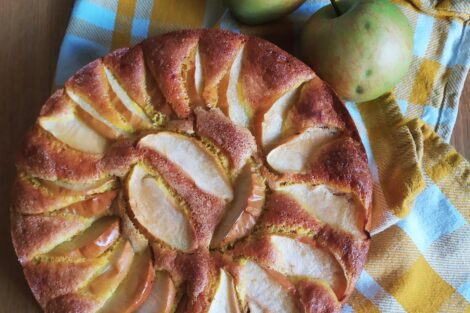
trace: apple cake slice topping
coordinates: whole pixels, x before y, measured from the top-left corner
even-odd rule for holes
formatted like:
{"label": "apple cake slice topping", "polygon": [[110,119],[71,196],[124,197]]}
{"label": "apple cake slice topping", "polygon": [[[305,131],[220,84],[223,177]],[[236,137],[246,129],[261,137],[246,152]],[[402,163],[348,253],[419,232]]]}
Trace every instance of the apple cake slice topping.
{"label": "apple cake slice topping", "polygon": [[290,108],[297,100],[300,88],[295,88],[287,92],[274,102],[267,112],[263,116],[261,124],[261,144],[264,150],[269,151],[269,148],[279,140],[283,134],[285,130],[284,120],[286,119],[287,113]]}
{"label": "apple cake slice topping", "polygon": [[203,77],[203,70],[201,60],[201,56],[199,51],[199,47],[196,47],[190,55],[189,68],[186,75],[186,88],[188,92],[189,101],[191,106],[194,107],[200,106],[204,104],[202,99],[203,85],[204,84]]}
{"label": "apple cake slice topping", "polygon": [[231,275],[226,272],[225,270],[221,269],[218,280],[216,284],[216,290],[212,301],[209,308],[208,313],[216,313],[220,312],[233,313],[241,313],[238,300],[235,289],[234,280]]}
{"label": "apple cake slice topping", "polygon": [[120,112],[114,103],[119,101],[109,85],[105,72],[105,68],[100,58],[84,67],[68,80],[65,84],[65,90],[67,95],[83,110],[91,116],[91,120],[95,119],[105,125],[116,133],[127,137],[134,129],[133,127]]}
{"label": "apple cake slice topping", "polygon": [[327,186],[323,185],[310,186],[305,184],[293,184],[279,188],[278,190],[286,193],[297,201],[301,206],[304,209],[315,218],[321,221],[350,233],[358,237],[365,237],[365,224],[364,211],[362,207],[358,207],[350,194],[343,193],[339,191],[335,191]]}
{"label": "apple cake slice topping", "polygon": [[239,81],[240,77],[244,52],[243,46],[238,52],[227,75],[221,84],[221,94],[219,98],[220,103],[219,105],[229,118],[237,125],[246,128],[250,126],[253,113],[248,105],[244,104],[242,99],[242,95],[240,95]]}
{"label": "apple cake slice topping", "polygon": [[120,233],[119,224],[119,219],[115,217],[104,217],[93,224],[85,231],[70,240],[63,243],[53,249],[48,255],[61,256],[72,258],[93,258],[98,256],[110,248],[119,237]]}
{"label": "apple cake slice topping", "polygon": [[346,286],[346,280],[344,276],[343,270],[340,265],[331,253],[316,246],[314,241],[291,238],[287,236],[271,235],[269,239],[275,253],[276,262],[273,262],[271,266],[275,270],[294,279],[303,277],[315,280],[323,280],[330,286],[339,298],[343,296]]}
{"label": "apple cake slice topping", "polygon": [[182,118],[187,118],[191,113],[190,100],[187,87],[187,80],[190,76],[188,72],[190,70],[194,55],[197,48],[200,32],[196,31],[188,31],[186,32],[177,32],[172,35],[163,35],[157,38],[150,38],[142,43],[142,47],[147,65],[153,77],[157,83],[164,97],[170,105],[177,117]]}
{"label": "apple cake slice topping", "polygon": [[149,174],[142,165],[137,164],[133,168],[130,173],[126,183],[127,195],[131,215],[135,221],[146,234],[150,235],[153,239],[160,240],[171,246],[183,251],[187,251],[192,249],[196,243],[192,229],[184,209],[173,197],[160,182]]}
{"label": "apple cake slice topping", "polygon": [[136,313],[171,313],[176,304],[176,289],[172,280],[169,274],[165,271],[156,271],[154,280],[152,288],[146,301],[136,311]]}
{"label": "apple cake slice topping", "polygon": [[278,48],[263,40],[218,30],[194,30],[177,32],[149,39],[132,48],[120,49],[84,67],[46,102],[20,156],[12,210],[12,235],[14,246],[34,295],[46,311],[171,313],[176,312],[317,312],[320,308],[337,313],[347,300],[364,265],[369,243],[371,185],[366,155],[352,120],[336,94],[305,65]]}
{"label": "apple cake slice topping", "polygon": [[118,287],[120,283],[124,280],[131,267],[135,254],[130,243],[126,240],[119,240],[114,248],[108,264],[99,275],[96,276],[81,292],[103,304]]}
{"label": "apple cake slice topping", "polygon": [[[159,87],[152,77],[146,66],[141,45],[130,48],[125,48],[119,49],[107,55],[103,58],[103,62],[109,72],[115,79],[116,86],[112,89],[121,89],[126,94],[119,98],[124,102],[123,98],[130,98],[126,100],[130,104],[137,104],[153,122],[158,120],[159,110],[165,105],[165,100]],[[139,111],[136,107],[134,110]],[[116,95],[119,92],[115,91]],[[145,120],[144,116],[141,117]]]}
{"label": "apple cake slice topping", "polygon": [[203,77],[203,91],[202,96],[205,104],[209,107],[222,107],[221,102],[226,103],[226,89],[229,76],[229,72],[236,57],[242,53],[241,50],[246,41],[246,37],[242,35],[230,32],[218,30],[205,30],[200,36],[198,49],[201,56],[201,61]]}
{"label": "apple cake slice topping", "polygon": [[[42,307],[46,308],[46,312],[50,312],[48,305],[60,298],[76,292],[82,288],[104,269],[108,263],[109,255],[106,255],[96,259],[79,259],[72,262],[64,258],[40,258],[34,261],[28,262],[24,264],[24,273],[32,290],[34,295]],[[61,307],[62,311],[66,307]]]}
{"label": "apple cake slice topping", "polygon": [[265,186],[263,178],[258,174],[251,164],[247,164],[242,170],[235,181],[234,200],[227,206],[226,211],[215,232],[211,242],[211,247],[218,247],[232,243],[248,234],[255,225],[258,217],[261,215],[265,197]]}
{"label": "apple cake slice topping", "polygon": [[139,147],[149,148],[159,153],[181,168],[184,173],[191,178],[198,187],[205,192],[225,200],[231,201],[233,197],[233,193],[230,181],[223,169],[212,155],[197,141],[190,137],[175,133],[167,132],[159,132],[159,133],[146,136],[139,141]]}
{"label": "apple cake slice topping", "polygon": [[337,136],[337,132],[334,130],[322,128],[310,128],[300,134],[290,137],[283,143],[271,150],[267,156],[267,163],[276,171],[282,173],[305,173],[309,168],[310,162],[315,155],[315,153],[321,146]]}
{"label": "apple cake slice topping", "polygon": [[133,101],[127,93],[122,87],[119,83],[116,78],[109,69],[105,67],[104,69],[107,79],[112,90],[119,99],[121,106],[122,104],[121,110],[122,110],[127,114],[125,114],[131,125],[133,125],[137,130],[142,129],[147,129],[152,127],[152,122],[140,106]]}
{"label": "apple cake slice topping", "polygon": [[104,154],[109,143],[107,139],[85,123],[78,117],[72,105],[70,106],[61,113],[50,116],[43,116],[39,118],[39,125],[58,139],[72,148],[84,152],[98,154]]}
{"label": "apple cake slice topping", "polygon": [[285,312],[298,313],[302,312],[297,303],[294,294],[294,287],[283,275],[278,275],[274,272],[270,272],[263,268],[255,262],[248,260],[242,260],[237,279],[237,289],[242,298],[251,312],[264,312],[281,313]]}
{"label": "apple cake slice topping", "polygon": [[257,151],[256,143],[254,138],[250,131],[235,124],[218,109],[205,110],[199,107],[194,109],[194,111],[196,118],[196,130],[199,135],[209,138],[228,158],[230,162],[230,166],[236,174]]}
{"label": "apple cake slice topping", "polygon": [[100,310],[101,313],[114,313],[118,307],[120,312],[127,313],[135,312],[145,301],[152,290],[155,276],[155,272],[152,259],[149,247],[147,249],[138,254],[136,254],[125,278],[111,297]]}

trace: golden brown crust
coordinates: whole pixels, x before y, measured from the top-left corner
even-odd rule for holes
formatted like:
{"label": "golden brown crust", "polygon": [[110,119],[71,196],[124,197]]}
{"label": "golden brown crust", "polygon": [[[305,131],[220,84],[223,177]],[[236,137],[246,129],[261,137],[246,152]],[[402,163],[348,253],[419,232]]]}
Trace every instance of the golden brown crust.
{"label": "golden brown crust", "polygon": [[[176,32],[149,39],[132,48],[120,49],[84,67],[68,80],[64,90],[58,90],[42,107],[39,120],[31,132],[17,162],[19,173],[13,190],[12,221],[12,240],[30,286],[42,307],[48,312],[95,312],[114,295],[104,296],[98,300],[86,293],[87,280],[104,262],[101,256],[85,260],[71,255],[56,257],[46,254],[50,249],[87,228],[95,220],[105,214],[116,214],[120,219],[124,237],[130,240],[136,252],[147,248],[149,242],[134,225],[122,197],[116,202],[117,184],[137,162],[142,162],[159,176],[185,207],[196,239],[190,252],[179,251],[154,238],[149,239],[153,248],[155,269],[168,271],[175,286],[178,303],[172,304],[178,312],[205,312],[210,308],[221,267],[238,280],[240,265],[247,258],[257,263],[301,303],[307,312],[338,312],[352,291],[366,260],[369,242],[367,234],[370,226],[372,185],[365,151],[356,128],[344,105],[331,88],[317,77],[307,66],[267,41],[219,30],[194,30]],[[257,176],[259,171],[268,182],[267,201],[243,211],[233,228],[237,234],[234,240],[217,251],[207,250],[214,232],[230,204],[201,190],[179,167],[163,156],[139,145],[139,138],[162,129],[189,135],[195,140],[212,143],[229,159],[228,169],[236,185],[240,170],[249,159]],[[299,94],[279,112],[282,127],[277,146],[287,137],[314,127],[326,128],[338,131],[338,136],[328,140],[310,157],[306,172],[279,175],[271,170],[256,143],[262,144],[263,121],[266,113],[281,96],[297,89]],[[277,256],[276,248],[268,238],[274,234],[290,236],[332,253],[343,269],[347,284],[337,296],[320,281],[289,277],[274,271],[272,265]],[[365,225],[364,236],[353,235],[319,220],[288,194],[274,189],[286,183],[322,184],[339,192],[352,194],[357,207],[365,209]],[[112,142],[102,154],[85,153],[69,147],[40,126],[45,119],[61,117],[71,113]],[[247,116],[252,132],[237,125],[219,111],[228,112],[229,101],[226,95],[232,62],[243,49],[238,87],[240,104],[247,107]],[[196,66],[202,73],[202,91],[197,84]],[[139,110],[132,102],[136,103],[148,117],[158,122],[152,125]],[[120,87],[130,97],[130,103],[120,92]],[[246,306],[246,298],[239,301]],[[261,187],[263,178],[258,176]]]}
{"label": "golden brown crust", "polygon": [[299,100],[294,105],[291,112],[292,116],[292,125],[297,132],[300,132],[309,127],[324,127],[337,128],[342,130],[345,129],[345,123],[337,111],[335,111],[335,103],[340,102],[339,98],[335,95],[331,89],[326,86],[326,83],[321,80],[317,77],[315,77],[303,85],[301,90]]}
{"label": "golden brown crust", "polygon": [[112,176],[122,177],[126,175],[131,166],[141,160],[143,156],[143,151],[135,147],[135,141],[128,139],[124,139],[115,142],[114,144],[109,147],[109,150],[105,157],[100,160],[100,166],[103,170],[105,172]]}
{"label": "golden brown crust", "polygon": [[142,43],[142,46],[147,64],[163,95],[170,104],[178,117],[185,118],[191,113],[188,93],[185,87],[186,82],[184,78],[187,69],[188,59],[191,53],[196,47],[199,39],[200,31],[179,31],[148,39]]}
{"label": "golden brown crust", "polygon": [[277,261],[276,257],[276,253],[273,248],[270,241],[268,236],[263,236],[260,238],[252,238],[235,246],[234,249],[229,252],[235,259],[244,258],[251,259],[264,267],[268,268]]}
{"label": "golden brown crust", "polygon": [[[48,187],[39,180],[28,177],[24,174],[19,174],[13,186],[13,204],[12,208],[14,212],[25,214],[36,214],[50,212],[60,209],[72,204],[82,201],[96,193],[103,192],[114,188],[113,181],[106,183],[103,188],[97,187],[99,188],[80,191],[70,190],[59,186],[52,188],[53,184]],[[104,194],[112,196],[112,191]],[[89,205],[85,200],[84,204]]]}
{"label": "golden brown crust", "polygon": [[117,190],[111,190],[99,194],[93,195],[87,199],[83,201],[75,203],[63,209],[64,213],[84,217],[84,218],[95,217],[97,218],[107,214],[117,194]]}
{"label": "golden brown crust", "polygon": [[58,89],[46,102],[42,107],[39,116],[42,117],[47,117],[61,115],[61,113],[67,112],[69,108],[76,106],[66,95],[63,89]]}
{"label": "golden brown crust", "polygon": [[336,300],[335,296],[327,287],[322,284],[318,282],[304,279],[299,281],[296,285],[297,290],[306,313],[336,313],[341,311],[340,303]]}
{"label": "golden brown crust", "polygon": [[[322,147],[318,157],[311,166],[310,175],[318,181],[322,181],[326,182],[330,185],[335,186],[341,189],[351,190],[357,194],[366,208],[369,208],[372,200],[372,181],[370,172],[368,166],[367,156],[364,152],[362,144],[350,138],[343,138],[332,142]],[[370,216],[370,212],[366,215]]]}
{"label": "golden brown crust", "polygon": [[204,79],[203,98],[207,105],[211,107],[215,106],[218,101],[218,86],[223,78],[228,72],[233,61],[247,39],[247,36],[236,34],[231,32],[218,30],[212,30],[208,29],[202,33],[199,40],[199,51],[200,53]]}
{"label": "golden brown crust", "polygon": [[242,62],[242,70],[240,80],[240,86],[243,93],[243,97],[255,112],[259,110],[265,111],[276,99],[289,90],[307,80],[312,78],[314,74],[310,68],[284,51],[265,40],[254,37],[250,37],[245,46],[244,58]]}
{"label": "golden brown crust", "polygon": [[[352,291],[366,261],[369,244],[369,238],[363,239],[357,238],[350,234],[323,223],[310,214],[296,201],[287,194],[280,192],[275,192],[270,198],[266,205],[264,212],[258,223],[258,231],[265,233],[284,234],[291,237],[294,232],[313,239],[321,246],[332,253],[343,268],[348,282],[347,287],[344,293],[347,297]],[[251,255],[264,262],[268,265],[274,261],[272,252],[270,249],[270,243],[266,240],[261,240],[255,244],[242,245],[234,250],[235,255]],[[340,300],[346,301],[342,297]]]}
{"label": "golden brown crust", "polygon": [[66,91],[76,94],[88,103],[101,115],[118,128],[125,132],[131,131],[130,126],[123,116],[116,109],[116,107],[112,104],[119,101],[109,85],[104,69],[103,63],[101,59],[98,59],[86,65],[70,78],[65,84]]}
{"label": "golden brown crust", "polygon": [[196,117],[196,129],[199,134],[207,137],[213,141],[228,157],[234,170],[237,171],[244,166],[248,158],[256,152],[256,144],[253,136],[248,130],[234,124],[226,117],[222,113],[219,109],[211,109],[209,112],[201,108],[197,108],[194,110]]}
{"label": "golden brown crust", "polygon": [[206,249],[198,249],[189,254],[186,254],[172,250],[159,244],[155,243],[152,246],[155,259],[155,268],[158,270],[166,270],[170,275],[172,280],[177,288],[183,292],[183,298],[179,302],[176,312],[206,312],[209,308],[211,297],[214,291],[212,287],[217,278],[218,272],[217,262]]}
{"label": "golden brown crust", "polygon": [[56,210],[66,206],[77,201],[80,201],[75,194],[69,195],[62,195],[62,197],[57,197],[37,182],[33,182],[30,178],[23,174],[19,174],[13,186],[13,193],[12,210],[25,214],[37,214]]}
{"label": "golden brown crust", "polygon": [[50,215],[22,215],[18,212],[12,212],[11,217],[11,232],[13,244],[20,263],[24,263],[39,253],[45,253],[60,243],[85,229],[96,219],[107,213],[115,196],[115,191],[109,191],[84,201],[73,204],[65,208]]}
{"label": "golden brown crust", "polygon": [[102,58],[104,65],[109,69],[119,82],[123,88],[136,103],[143,104],[148,101],[148,97],[145,86],[145,65],[143,57],[143,53],[140,46],[137,46],[132,48],[122,48],[114,51]]}
{"label": "golden brown crust", "polygon": [[99,307],[99,303],[96,301],[79,294],[75,293],[70,293],[56,298],[50,301],[45,309],[45,312],[50,313],[61,313],[65,312],[72,313],[82,313],[95,312]]}
{"label": "golden brown crust", "polygon": [[324,247],[329,249],[334,255],[343,268],[348,282],[347,288],[345,292],[345,297],[339,300],[344,302],[347,301],[347,297],[351,294],[367,259],[367,254],[370,242],[369,239],[362,240],[355,238],[351,235],[335,229],[328,225],[324,225],[319,233],[314,238]]}
{"label": "golden brown crust", "polygon": [[317,220],[304,209],[302,208],[300,204],[286,193],[278,192],[274,192],[269,198],[267,202],[263,213],[258,222],[258,227],[268,232],[288,233],[291,231],[299,231],[306,232],[311,236],[321,230],[321,223]]}
{"label": "golden brown crust", "polygon": [[215,282],[218,273],[215,266],[215,263],[207,250],[202,249],[197,251],[196,251],[194,255],[185,255],[184,258],[184,270],[183,268],[184,275],[187,279],[185,289],[187,298],[184,304],[185,307],[183,312],[205,312],[209,309],[212,292],[211,285]]}
{"label": "golden brown crust", "polygon": [[155,82],[147,72],[142,47],[139,45],[131,48],[125,48],[119,49],[105,56],[103,59],[104,64],[109,68],[124,90],[128,93],[129,97],[139,105],[150,116],[154,115],[154,110],[156,110],[164,103],[164,98]]}
{"label": "golden brown crust", "polygon": [[338,129],[360,142],[360,138],[354,123],[344,104],[333,90],[327,84],[316,76],[313,79],[305,83],[302,87],[299,99],[293,106],[289,113],[290,125],[295,132],[301,132],[310,127],[324,127]]}
{"label": "golden brown crust", "polygon": [[83,230],[89,225],[89,222],[77,217],[50,216],[36,215],[23,216],[15,213],[12,217],[12,229],[11,233],[14,246],[19,260],[22,264],[28,261],[37,254],[46,252],[58,244],[64,241],[65,238],[70,238],[74,235]]}
{"label": "golden brown crust", "polygon": [[41,306],[45,307],[49,300],[78,290],[83,282],[87,281],[103,265],[95,260],[84,259],[77,262],[67,262],[61,261],[53,262],[29,262],[24,265],[24,272],[33,293]]}
{"label": "golden brown crust", "polygon": [[100,155],[86,153],[72,149],[45,131],[37,124],[29,134],[17,161],[17,166],[20,171],[24,171],[33,176],[52,181],[59,180],[73,182],[86,182],[95,181],[103,177],[104,175],[100,168],[99,163]]}

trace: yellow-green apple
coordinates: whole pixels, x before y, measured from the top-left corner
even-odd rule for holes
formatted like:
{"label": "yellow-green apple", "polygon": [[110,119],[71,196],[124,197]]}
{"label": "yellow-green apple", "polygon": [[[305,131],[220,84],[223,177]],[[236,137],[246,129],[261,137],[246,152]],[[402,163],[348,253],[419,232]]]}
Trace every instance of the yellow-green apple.
{"label": "yellow-green apple", "polygon": [[361,0],[357,1],[347,0],[336,3],[332,0],[332,5],[326,6],[315,13],[305,24],[301,37],[301,49],[305,59],[318,75],[332,86],[338,94],[348,100],[361,102],[374,99],[391,90],[406,73],[412,58],[413,33],[408,20],[398,7],[387,0]]}
{"label": "yellow-green apple", "polygon": [[306,0],[227,0],[226,2],[234,16],[242,22],[248,24],[258,24],[272,21],[290,13],[301,5]]}

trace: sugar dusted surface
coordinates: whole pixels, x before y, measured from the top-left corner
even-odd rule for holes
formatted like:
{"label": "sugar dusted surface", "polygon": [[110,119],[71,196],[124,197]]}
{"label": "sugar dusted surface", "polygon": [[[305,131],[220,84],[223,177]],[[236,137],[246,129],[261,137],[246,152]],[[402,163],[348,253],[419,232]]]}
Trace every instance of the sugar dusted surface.
{"label": "sugar dusted surface", "polygon": [[[85,66],[46,102],[17,159],[18,175],[14,186],[11,212],[13,244],[32,291],[42,308],[48,312],[96,312],[107,303],[122,303],[122,309],[155,305],[145,297],[156,288],[164,297],[158,312],[214,312],[228,306],[234,312],[319,312],[339,312],[350,295],[365,264],[369,243],[372,189],[366,154],[352,120],[338,96],[303,63],[265,40],[220,30],[190,30],[170,33],[148,39],[133,47],[119,49]],[[118,238],[105,238],[97,253],[84,258],[78,253],[53,256],[54,248],[66,242],[71,245],[110,215],[119,221]],[[134,267],[142,253],[152,251],[150,271],[137,271]],[[138,288],[121,299],[116,299],[127,283]],[[140,168],[145,175],[132,181],[132,168]],[[225,223],[222,236],[211,245],[218,227]],[[140,272],[138,283],[127,275]],[[150,138],[165,138],[164,142],[151,143]],[[153,283],[153,274],[164,279]]]}

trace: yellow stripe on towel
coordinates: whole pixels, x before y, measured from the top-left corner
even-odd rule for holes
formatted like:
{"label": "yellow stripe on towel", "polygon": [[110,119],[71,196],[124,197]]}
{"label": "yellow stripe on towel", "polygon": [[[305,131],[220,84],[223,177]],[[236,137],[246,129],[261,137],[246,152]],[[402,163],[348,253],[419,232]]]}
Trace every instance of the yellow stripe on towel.
{"label": "yellow stripe on towel", "polygon": [[442,191],[451,202],[462,214],[470,223],[470,164],[452,147],[446,143],[426,124],[422,123],[421,127],[424,139],[424,151],[423,166],[426,172],[434,182]]}
{"label": "yellow stripe on towel", "polygon": [[424,312],[428,313],[437,312],[444,302],[454,293],[455,289],[446,282],[431,268],[429,264],[422,255],[403,275],[396,277],[389,291],[403,307],[408,312]]}
{"label": "yellow stripe on towel", "polygon": [[135,12],[136,2],[137,1],[119,0],[117,7],[117,11],[114,28],[112,39],[112,50],[122,47],[130,46],[131,41],[131,35],[132,23]]}
{"label": "yellow stripe on towel", "polygon": [[367,130],[371,147],[376,161],[379,173],[379,177],[387,203],[392,211],[399,217],[405,217],[411,209],[413,205],[415,197],[425,188],[425,184],[421,169],[422,144],[421,141],[420,129],[411,124],[407,125],[407,121],[402,116],[394,97],[391,95],[387,95],[378,99],[368,102],[357,104]]}
{"label": "yellow stripe on towel", "polygon": [[355,289],[349,300],[349,302],[353,308],[354,312],[357,313],[380,313],[380,311],[375,304],[368,299],[366,298],[362,295],[356,290]]}
{"label": "yellow stripe on towel", "polygon": [[162,33],[174,30],[188,28],[197,28],[202,27],[205,13],[206,0],[155,0],[153,6],[151,16],[151,20],[149,28],[149,37]]}
{"label": "yellow stripe on towel", "polygon": [[416,76],[415,82],[413,86],[410,98],[410,103],[424,105],[430,101],[431,93],[433,89],[433,85],[436,80],[436,76],[441,66],[440,62],[431,61],[433,60],[424,59],[420,67]]}

